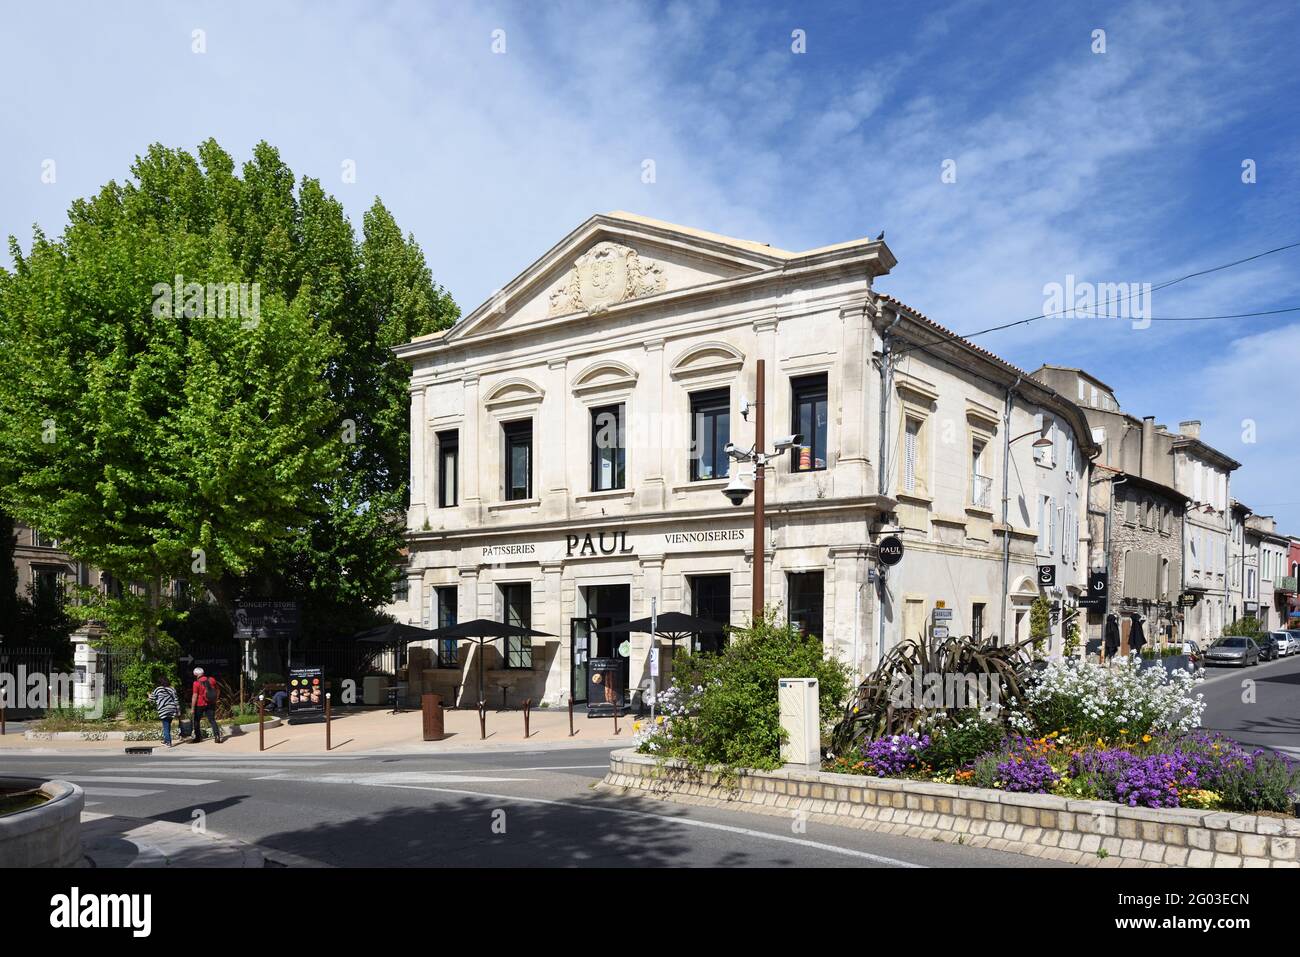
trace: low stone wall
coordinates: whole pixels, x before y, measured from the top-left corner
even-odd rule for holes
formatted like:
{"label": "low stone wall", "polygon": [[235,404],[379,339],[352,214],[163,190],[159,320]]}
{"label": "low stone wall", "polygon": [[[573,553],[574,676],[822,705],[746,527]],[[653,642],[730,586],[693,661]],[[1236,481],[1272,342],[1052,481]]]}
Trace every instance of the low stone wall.
{"label": "low stone wall", "polygon": [[1085,866],[1158,866],[1299,868],[1300,819],[1187,809],[1153,809],[1035,794],[1025,794],[927,782],[796,770],[744,771],[728,778],[717,770],[693,771],[676,762],[661,760],[625,749],[612,752],[609,770],[599,788],[620,793],[640,793],[680,802],[734,807],[777,815],[803,814],[812,821],[995,849]]}
{"label": "low stone wall", "polygon": [[0,816],[0,868],[67,867],[76,866],[81,860],[81,818],[85,801],[83,789],[69,782],[15,777],[0,777],[0,788],[22,790],[38,787],[50,798],[45,803],[29,809]]}

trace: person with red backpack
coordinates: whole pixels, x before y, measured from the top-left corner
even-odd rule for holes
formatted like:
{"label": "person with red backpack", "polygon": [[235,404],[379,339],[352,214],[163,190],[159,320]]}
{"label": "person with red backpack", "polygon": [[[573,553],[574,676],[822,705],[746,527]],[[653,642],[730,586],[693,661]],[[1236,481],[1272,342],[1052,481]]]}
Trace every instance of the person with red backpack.
{"label": "person with red backpack", "polygon": [[192,686],[191,704],[192,708],[192,736],[190,740],[194,743],[199,743],[202,739],[201,721],[205,713],[211,725],[216,743],[221,744],[223,740],[216,718],[216,705],[219,698],[219,690],[215,679],[205,675],[203,668],[199,667],[193,671],[195,679]]}

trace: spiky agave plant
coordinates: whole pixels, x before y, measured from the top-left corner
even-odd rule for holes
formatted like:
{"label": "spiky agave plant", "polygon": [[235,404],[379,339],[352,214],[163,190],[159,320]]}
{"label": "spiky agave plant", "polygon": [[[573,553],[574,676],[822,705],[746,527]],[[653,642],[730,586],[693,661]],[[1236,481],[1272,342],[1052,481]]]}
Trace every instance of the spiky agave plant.
{"label": "spiky agave plant", "polygon": [[834,730],[831,743],[834,753],[842,755],[880,737],[916,731],[928,719],[953,716],[955,712],[970,709],[971,704],[942,698],[939,702],[928,702],[908,692],[915,687],[939,685],[945,689],[974,680],[996,695],[1000,719],[1006,722],[1010,709],[1018,706],[1033,661],[1026,649],[1033,644],[1033,638],[1011,645],[995,644],[992,639],[975,640],[968,635],[933,641],[923,637],[903,641],[887,654],[877,669],[861,682],[847,704],[843,717]]}

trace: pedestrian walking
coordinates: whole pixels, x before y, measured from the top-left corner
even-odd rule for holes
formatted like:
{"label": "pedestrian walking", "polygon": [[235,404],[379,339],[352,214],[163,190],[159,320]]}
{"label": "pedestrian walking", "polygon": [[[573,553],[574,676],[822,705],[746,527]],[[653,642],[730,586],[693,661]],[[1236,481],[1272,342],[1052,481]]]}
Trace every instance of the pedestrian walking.
{"label": "pedestrian walking", "polygon": [[176,689],[172,687],[165,674],[160,673],[155,676],[156,686],[147,698],[155,710],[162,726],[162,738],[165,747],[173,747],[171,728],[172,720],[179,720],[180,712],[179,696]]}
{"label": "pedestrian walking", "polygon": [[201,720],[206,715],[211,726],[216,743],[220,744],[223,740],[216,718],[216,706],[219,699],[219,690],[215,679],[205,675],[204,670],[198,666],[193,672],[195,679],[192,686],[191,704],[192,712],[192,742],[197,743],[202,740]]}

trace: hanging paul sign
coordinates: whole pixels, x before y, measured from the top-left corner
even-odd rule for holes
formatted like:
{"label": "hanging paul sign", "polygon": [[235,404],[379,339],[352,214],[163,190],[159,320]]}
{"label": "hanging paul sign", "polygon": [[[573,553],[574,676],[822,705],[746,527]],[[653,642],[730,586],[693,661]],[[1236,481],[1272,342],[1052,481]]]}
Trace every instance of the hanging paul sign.
{"label": "hanging paul sign", "polygon": [[1051,587],[1056,585],[1056,565],[1052,564],[1050,565],[1041,565],[1037,566],[1038,580],[1039,585],[1045,587]]}
{"label": "hanging paul sign", "polygon": [[879,562],[886,566],[893,566],[898,564],[903,557],[904,549],[902,541],[896,536],[891,535],[882,539],[878,546]]}
{"label": "hanging paul sign", "polygon": [[289,695],[288,706],[288,720],[290,724],[301,723],[324,720],[324,703],[325,685],[322,668],[290,668],[288,686]]}

